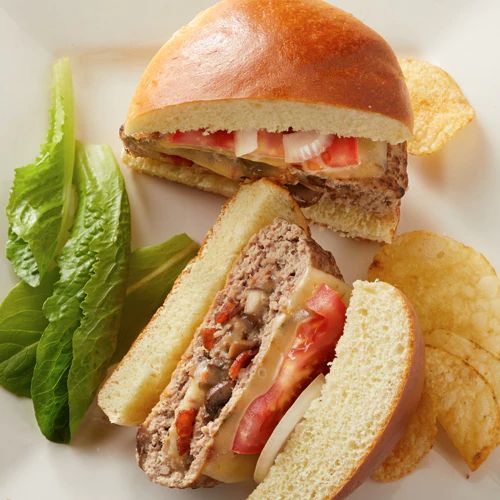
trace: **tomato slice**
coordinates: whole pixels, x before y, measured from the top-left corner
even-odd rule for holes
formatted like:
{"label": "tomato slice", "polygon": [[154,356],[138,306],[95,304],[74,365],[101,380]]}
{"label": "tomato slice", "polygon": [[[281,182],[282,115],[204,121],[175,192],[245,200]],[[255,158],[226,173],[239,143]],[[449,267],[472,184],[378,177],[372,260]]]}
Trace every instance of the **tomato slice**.
{"label": "tomato slice", "polygon": [[194,428],[194,425],[197,413],[196,409],[192,408],[190,409],[180,410],[176,418],[175,424],[177,435],[177,449],[180,456],[185,455],[189,450]]}
{"label": "tomato slice", "polygon": [[340,322],[344,323],[345,311],[345,305],[339,294],[326,284],[322,284],[315,289],[314,294],[306,303],[307,308],[327,320],[332,324],[336,324]]}
{"label": "tomato slice", "polygon": [[358,142],[356,138],[347,138],[334,136],[334,137],[331,143],[321,155],[321,159],[327,166],[334,167],[343,167],[359,164]]}
{"label": "tomato slice", "polygon": [[260,453],[277,424],[297,397],[318,374],[327,372],[329,363],[334,357],[336,344],[342,333],[345,320],[346,307],[338,293],[326,285],[322,285],[316,290],[314,295],[307,304],[313,315],[300,323],[295,334],[295,339],[280,368],[277,377],[268,391],[254,400],[246,410],[239,424],[232,446],[233,452],[241,454],[255,454]]}
{"label": "tomato slice", "polygon": [[272,158],[284,158],[283,135],[282,133],[269,132],[265,130],[258,130],[258,147],[256,153],[262,156]]}
{"label": "tomato slice", "polygon": [[206,134],[202,128],[198,130],[186,131],[185,132],[177,131],[175,133],[167,135],[167,140],[174,144],[180,144],[194,146],[202,146],[212,148],[218,148],[228,150],[234,150],[234,133],[222,130]]}

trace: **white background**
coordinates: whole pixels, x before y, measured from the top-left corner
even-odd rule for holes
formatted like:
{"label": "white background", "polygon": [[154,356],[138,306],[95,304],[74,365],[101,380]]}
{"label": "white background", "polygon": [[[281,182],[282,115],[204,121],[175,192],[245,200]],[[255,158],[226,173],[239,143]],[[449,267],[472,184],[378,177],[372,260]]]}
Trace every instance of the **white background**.
{"label": "white background", "polygon": [[[4,249],[7,227],[4,213],[14,168],[33,160],[46,133],[51,63],[56,56],[71,55],[77,107],[77,136],[85,142],[109,143],[119,157],[118,129],[124,119],[129,99],[148,60],[171,34],[212,1],[143,0],[139,1],[30,1],[0,0],[0,248]],[[391,43],[398,55],[420,57],[441,65],[454,76],[477,111],[477,119],[440,153],[426,159],[410,159],[410,190],[404,198],[400,231],[425,228],[445,233],[481,250],[496,268],[500,268],[500,196],[500,144],[498,140],[500,128],[500,59],[496,50],[500,47],[500,4],[494,0],[399,0],[338,0],[336,4],[350,11],[381,33]],[[18,399],[0,388],[0,500],[51,499],[223,499],[244,498],[252,486],[220,486],[212,490],[172,491],[149,483],[134,462],[134,430],[110,426],[94,407],[72,447],[48,443],[37,430],[29,400]],[[222,202],[222,198],[124,171],[132,207],[134,247],[159,242],[176,233],[186,232],[199,241],[213,222]],[[470,476],[446,438],[441,434],[438,443],[413,474],[404,480],[384,486],[369,481],[353,494],[352,499],[487,499],[500,498],[500,449],[483,466]],[[314,230],[317,240],[336,255],[340,267],[348,280],[364,276],[377,244],[347,241],[324,230]],[[6,259],[0,256],[0,300],[4,297],[15,280]]]}

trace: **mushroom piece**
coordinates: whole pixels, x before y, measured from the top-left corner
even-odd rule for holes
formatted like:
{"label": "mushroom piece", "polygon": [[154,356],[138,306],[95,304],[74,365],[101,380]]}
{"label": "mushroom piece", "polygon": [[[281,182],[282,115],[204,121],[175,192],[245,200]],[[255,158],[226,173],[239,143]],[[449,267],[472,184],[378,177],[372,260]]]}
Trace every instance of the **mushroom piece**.
{"label": "mushroom piece", "polygon": [[240,340],[232,342],[229,348],[228,353],[229,358],[232,359],[236,358],[241,352],[252,349],[257,345],[256,341],[252,340]]}
{"label": "mushroom piece", "polygon": [[215,417],[223,406],[228,402],[232,394],[233,386],[233,382],[227,380],[217,384],[208,391],[205,407],[208,414],[211,418],[215,418]]}

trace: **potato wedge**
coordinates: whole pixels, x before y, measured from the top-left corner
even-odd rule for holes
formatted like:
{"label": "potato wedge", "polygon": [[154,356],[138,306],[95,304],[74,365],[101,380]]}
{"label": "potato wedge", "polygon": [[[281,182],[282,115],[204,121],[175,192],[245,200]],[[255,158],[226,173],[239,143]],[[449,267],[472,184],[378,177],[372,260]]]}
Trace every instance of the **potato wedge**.
{"label": "potato wedge", "polygon": [[409,154],[420,155],[430,154],[441,149],[456,133],[467,125],[474,117],[474,110],[453,78],[444,70],[428,62],[414,59],[401,59],[400,63],[409,92],[414,116],[414,136],[408,143]]}
{"label": "potato wedge", "polygon": [[441,349],[433,347],[426,347],[426,379],[436,407],[438,420],[459,452],[466,462],[471,470],[476,470],[486,459],[497,443],[500,426],[500,415],[493,391],[483,377],[471,366],[460,358]]}
{"label": "potato wedge", "polygon": [[369,269],[368,276],[370,280],[378,279],[391,283],[400,289],[407,295],[417,311],[424,334],[439,329],[452,331],[473,341],[500,358],[500,281],[488,260],[478,252],[450,238],[427,231],[416,231],[399,235],[392,244],[383,246],[376,255]]}
{"label": "potato wedge", "polygon": [[388,482],[400,479],[412,472],[418,464],[431,449],[437,434],[437,416],[435,407],[427,385],[426,385],[420,402],[416,411],[413,415],[403,436],[391,453],[385,460],[382,465],[378,467],[372,475],[372,479],[381,482]]}

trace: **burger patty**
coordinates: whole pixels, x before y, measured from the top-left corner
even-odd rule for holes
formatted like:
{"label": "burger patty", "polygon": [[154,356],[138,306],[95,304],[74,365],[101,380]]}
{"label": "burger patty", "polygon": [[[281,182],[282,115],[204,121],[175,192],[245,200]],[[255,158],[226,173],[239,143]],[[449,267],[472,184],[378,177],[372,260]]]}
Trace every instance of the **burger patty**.
{"label": "burger patty", "polygon": [[[229,273],[225,286],[216,296],[212,305],[203,322],[199,327],[192,342],[175,371],[169,384],[158,403],[137,433],[137,457],[140,466],[153,481],[172,487],[183,487],[206,486],[215,482],[202,474],[202,469],[208,458],[216,435],[222,424],[235,407],[249,379],[256,374],[259,362],[269,347],[274,318],[287,307],[290,296],[308,269],[314,267],[341,279],[341,275],[332,255],[321,248],[300,227],[278,219],[253,237]],[[209,371],[203,401],[196,414],[194,430],[188,451],[178,460],[173,460],[171,455],[170,430],[175,423],[176,411],[201,367],[207,367]],[[235,358],[248,351],[247,362],[236,375],[232,371]],[[208,344],[206,332],[210,333]]]}
{"label": "burger patty", "polygon": [[[330,197],[348,207],[353,205],[367,211],[381,216],[392,211],[399,206],[400,200],[408,187],[407,166],[407,153],[406,143],[395,145],[388,145],[386,167],[384,175],[379,177],[375,177],[344,179],[325,179],[321,177],[310,175],[291,166],[289,179],[284,183],[301,206],[310,206],[318,202],[324,196]],[[119,133],[128,153],[134,156],[150,158],[162,162],[169,163],[172,157],[158,149],[157,144],[161,136],[155,133],[139,138],[125,135],[122,128]],[[249,181],[265,176],[263,164],[244,159],[237,159],[249,166],[249,170],[254,172],[254,176],[248,176]],[[208,172],[210,170],[196,164],[192,164],[197,168]]]}

